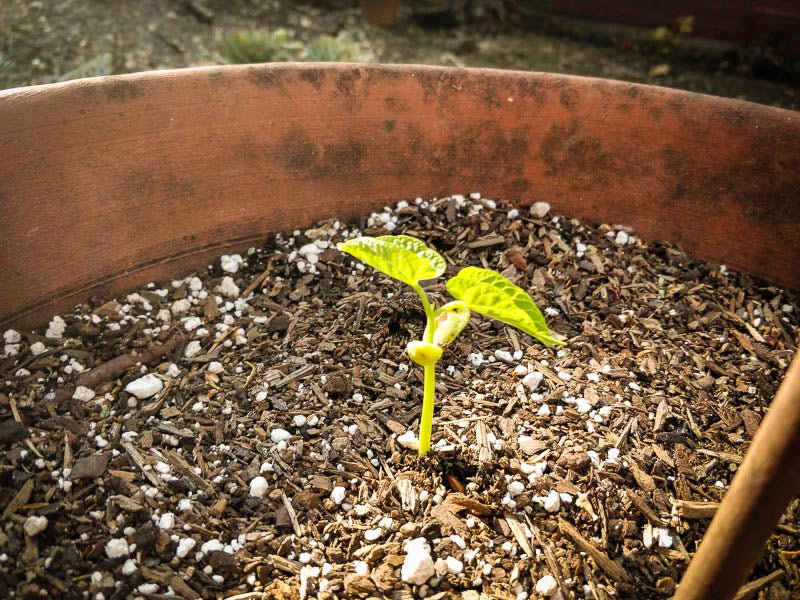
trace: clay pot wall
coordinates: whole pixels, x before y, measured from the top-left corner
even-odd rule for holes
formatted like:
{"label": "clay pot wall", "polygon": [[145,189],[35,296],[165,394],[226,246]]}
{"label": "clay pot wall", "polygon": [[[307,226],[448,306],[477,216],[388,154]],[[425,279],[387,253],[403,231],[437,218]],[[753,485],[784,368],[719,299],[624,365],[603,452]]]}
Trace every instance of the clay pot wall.
{"label": "clay pot wall", "polygon": [[323,217],[350,219],[401,199],[473,191],[523,204],[546,199],[556,212],[597,222],[631,226],[641,237],[676,242],[698,258],[721,262],[800,290],[800,114],[738,101],[614,81],[547,74],[409,66],[322,65],[312,64],[214,67],[107,77],[0,92],[0,282],[0,326],[33,326],[95,294],[118,294],[136,285],[170,278],[204,266],[214,255],[258,244],[267,232],[304,227]]}

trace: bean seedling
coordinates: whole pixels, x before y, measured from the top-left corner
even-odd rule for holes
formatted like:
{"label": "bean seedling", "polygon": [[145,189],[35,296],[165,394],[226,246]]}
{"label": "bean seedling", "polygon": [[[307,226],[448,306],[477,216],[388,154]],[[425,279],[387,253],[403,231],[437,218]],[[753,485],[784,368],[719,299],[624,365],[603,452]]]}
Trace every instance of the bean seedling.
{"label": "bean seedling", "polygon": [[421,340],[414,340],[408,343],[406,350],[411,359],[424,368],[424,388],[418,452],[421,457],[429,453],[434,406],[435,366],[441,357],[445,346],[453,341],[465,327],[473,311],[498,320],[514,327],[548,345],[565,344],[552,336],[539,309],[529,294],[495,271],[471,266],[462,269],[446,283],[447,290],[456,299],[435,310],[419,282],[439,278],[446,271],[446,263],[443,257],[416,238],[403,235],[387,235],[376,237],[359,237],[337,244],[338,248],[377,270],[412,287],[420,297],[426,317],[426,326]]}

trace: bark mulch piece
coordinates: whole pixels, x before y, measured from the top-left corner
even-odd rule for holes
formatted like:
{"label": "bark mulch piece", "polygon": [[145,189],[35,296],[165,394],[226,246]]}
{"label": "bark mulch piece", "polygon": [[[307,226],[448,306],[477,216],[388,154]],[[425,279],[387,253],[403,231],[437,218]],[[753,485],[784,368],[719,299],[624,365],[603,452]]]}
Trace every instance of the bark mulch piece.
{"label": "bark mulch piece", "polygon": [[[405,202],[350,225],[328,220],[310,229],[274,235],[244,256],[225,256],[201,273],[144,288],[119,299],[96,298],[37,332],[5,332],[0,399],[0,596],[122,598],[139,596],[201,598],[529,598],[667,598],[672,594],[738,466],[796,348],[798,295],[719,267],[694,261],[673,246],[644,242],[620,226],[588,224],[550,215],[542,203],[525,210],[474,195]],[[551,349],[497,322],[476,317],[440,361],[433,454],[420,460],[396,438],[418,427],[423,374],[404,354],[406,342],[421,333],[425,317],[414,292],[337,252],[335,243],[359,234],[414,234],[436,247],[449,261],[448,275],[469,264],[493,268],[530,291],[567,347]],[[794,501],[767,546],[746,590],[750,597],[791,598],[800,592],[800,503]],[[425,287],[439,305],[448,298],[441,281]],[[408,553],[429,548],[414,573]]]}

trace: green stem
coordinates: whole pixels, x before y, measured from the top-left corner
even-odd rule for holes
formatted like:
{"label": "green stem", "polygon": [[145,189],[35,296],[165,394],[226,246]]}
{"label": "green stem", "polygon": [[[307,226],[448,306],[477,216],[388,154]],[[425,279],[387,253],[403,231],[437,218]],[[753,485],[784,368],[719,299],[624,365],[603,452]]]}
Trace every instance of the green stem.
{"label": "green stem", "polygon": [[413,286],[413,288],[418,294],[422,302],[426,318],[426,327],[424,332],[423,341],[430,343],[433,343],[433,339],[435,327],[435,323],[434,310],[421,286],[417,285]]}
{"label": "green stem", "polygon": [[[424,366],[424,387],[422,413],[421,417],[418,456],[426,456],[430,450],[430,443],[434,410],[435,374],[435,365]],[[421,286],[415,284],[414,288],[422,302],[426,317],[426,326],[423,337],[424,342],[433,343],[436,324],[433,308]]]}
{"label": "green stem", "polygon": [[429,453],[434,409],[435,373],[435,365],[424,366],[424,390],[422,412],[420,426],[419,447],[418,456],[424,456]]}

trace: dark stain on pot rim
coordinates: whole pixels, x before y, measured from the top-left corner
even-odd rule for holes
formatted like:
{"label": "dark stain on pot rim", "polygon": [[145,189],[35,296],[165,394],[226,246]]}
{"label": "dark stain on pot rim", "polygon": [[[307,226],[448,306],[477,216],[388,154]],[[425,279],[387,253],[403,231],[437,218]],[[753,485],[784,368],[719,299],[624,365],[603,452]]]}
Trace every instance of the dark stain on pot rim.
{"label": "dark stain on pot rim", "polygon": [[447,142],[434,145],[426,143],[424,135],[420,140],[414,140],[420,148],[414,154],[426,157],[430,166],[426,164],[421,166],[423,171],[428,170],[432,173],[457,173],[476,180],[513,180],[523,177],[526,161],[519,159],[529,153],[531,133],[530,126],[524,125],[508,130],[499,127],[497,122],[489,120],[470,125],[453,125]]}
{"label": "dark stain on pot rim", "polygon": [[604,150],[600,140],[584,134],[577,119],[573,119],[568,125],[552,124],[541,143],[539,151],[539,155],[547,167],[546,174],[552,177],[569,178],[574,188],[579,185],[578,181],[590,177],[593,184],[606,185],[610,182],[610,175],[609,171],[612,165],[611,157]]}
{"label": "dark stain on pot rim", "polygon": [[320,148],[310,136],[302,128],[293,128],[281,138],[275,151],[275,155],[281,160],[286,171],[297,177],[310,179],[340,176],[353,176],[361,172],[368,146],[365,142],[352,137],[339,143],[326,143]]}
{"label": "dark stain on pot rim", "polygon": [[521,78],[517,80],[516,85],[517,93],[524,98],[532,98],[540,109],[545,105],[547,98],[547,90],[541,81],[532,77],[528,78]]}
{"label": "dark stain on pot rim", "polygon": [[290,96],[284,80],[291,73],[272,67],[254,67],[247,68],[247,79],[253,84],[259,87],[270,89],[277,89],[283,96]]}
{"label": "dark stain on pot rim", "polygon": [[311,84],[314,89],[319,92],[323,86],[326,76],[326,72],[322,69],[318,67],[305,67],[299,70],[299,76],[300,80]]}
{"label": "dark stain on pot rim", "polygon": [[356,88],[357,83],[361,77],[361,72],[358,70],[344,71],[337,72],[334,84],[339,97],[343,99],[348,110],[353,111],[357,109],[360,103]]}
{"label": "dark stain on pot rim", "polygon": [[403,99],[399,99],[393,96],[388,96],[382,101],[386,109],[392,112],[397,112],[408,113],[410,110],[410,108],[407,101]]}
{"label": "dark stain on pot rim", "polygon": [[[426,102],[430,101],[432,96],[435,96],[439,102],[445,101],[449,95],[456,91],[463,91],[463,85],[466,80],[464,69],[458,69],[454,71],[416,71],[412,73],[412,77],[416,80],[423,90],[423,97]],[[480,95],[480,90],[469,90],[476,95]]]}
{"label": "dark stain on pot rim", "polygon": [[562,89],[559,97],[560,103],[568,109],[574,111],[576,108],[580,98],[578,91],[573,88]]}
{"label": "dark stain on pot rim", "polygon": [[766,148],[763,153],[749,147],[738,149],[736,160],[717,161],[713,153],[708,164],[699,163],[695,154],[671,147],[662,150],[663,172],[670,176],[666,199],[672,203],[691,202],[696,204],[699,198],[706,198],[709,209],[717,211],[729,201],[733,202],[744,215],[753,220],[769,222],[776,232],[786,228],[800,228],[800,202],[775,202],[775,198],[796,198],[800,192],[800,164],[788,167],[781,161],[773,162],[763,157],[770,156]]}
{"label": "dark stain on pot rim", "polygon": [[109,99],[113,101],[123,101],[135,99],[144,95],[143,85],[137,82],[120,78],[110,82],[106,92]]}
{"label": "dark stain on pot rim", "polygon": [[231,82],[222,68],[215,69],[209,70],[208,75],[208,79],[214,87],[219,87],[230,88]]}

